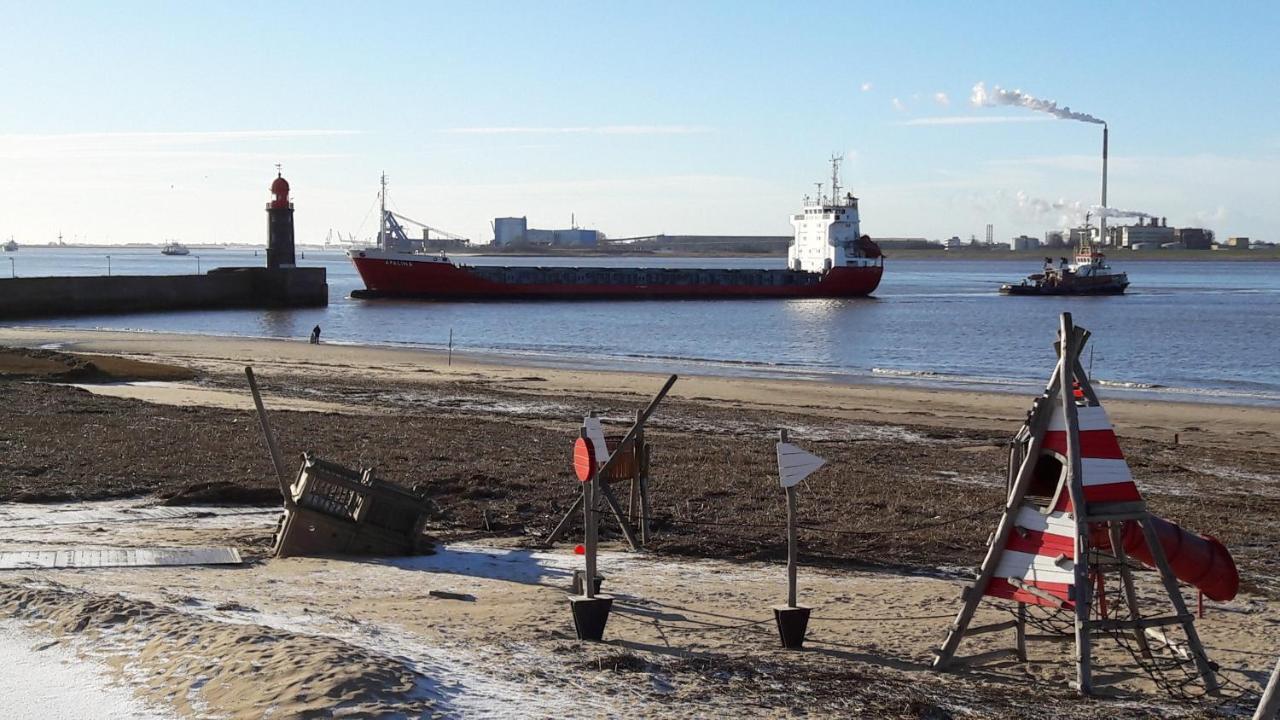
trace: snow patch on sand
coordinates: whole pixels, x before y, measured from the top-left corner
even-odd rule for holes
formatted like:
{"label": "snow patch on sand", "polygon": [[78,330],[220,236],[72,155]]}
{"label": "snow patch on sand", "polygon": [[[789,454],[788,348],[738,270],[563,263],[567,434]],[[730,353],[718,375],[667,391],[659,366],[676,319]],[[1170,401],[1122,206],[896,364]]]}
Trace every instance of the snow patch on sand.
{"label": "snow patch on sand", "polygon": [[177,716],[161,712],[135,698],[130,690],[111,677],[110,670],[103,664],[90,659],[82,659],[65,646],[29,632],[17,620],[0,620],[0,716],[9,720],[46,720],[53,717],[62,720],[98,720],[102,718],[116,718],[124,720],[165,720]]}

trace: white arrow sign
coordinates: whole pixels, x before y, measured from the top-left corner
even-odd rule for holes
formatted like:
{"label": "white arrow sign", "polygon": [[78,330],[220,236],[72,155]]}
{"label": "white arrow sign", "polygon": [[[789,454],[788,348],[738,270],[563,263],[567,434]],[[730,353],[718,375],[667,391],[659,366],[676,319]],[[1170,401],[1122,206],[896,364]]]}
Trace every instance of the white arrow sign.
{"label": "white arrow sign", "polygon": [[587,438],[591,441],[596,457],[596,461],[601,464],[606,463],[610,456],[601,421],[598,417],[585,417],[583,424]]}
{"label": "white arrow sign", "polygon": [[784,488],[793,487],[825,464],[825,460],[810,453],[791,443],[778,442],[776,446],[780,484]]}

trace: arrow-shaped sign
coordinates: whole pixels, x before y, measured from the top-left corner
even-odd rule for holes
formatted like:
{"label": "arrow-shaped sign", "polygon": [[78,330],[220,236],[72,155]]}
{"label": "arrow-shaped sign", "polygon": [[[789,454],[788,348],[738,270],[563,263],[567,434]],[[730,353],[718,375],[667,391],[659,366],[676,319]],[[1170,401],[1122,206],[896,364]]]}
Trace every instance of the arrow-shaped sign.
{"label": "arrow-shaped sign", "polygon": [[783,488],[793,487],[825,464],[825,460],[810,453],[791,443],[778,442],[776,448],[780,483]]}

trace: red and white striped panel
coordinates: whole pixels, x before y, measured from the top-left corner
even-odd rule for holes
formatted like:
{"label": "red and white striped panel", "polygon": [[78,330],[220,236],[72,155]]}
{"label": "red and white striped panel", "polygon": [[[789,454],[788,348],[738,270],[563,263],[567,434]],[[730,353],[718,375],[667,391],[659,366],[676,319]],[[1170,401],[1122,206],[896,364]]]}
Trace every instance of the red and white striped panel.
{"label": "red and white striped panel", "polygon": [[[1134,482],[1110,421],[1102,406],[1086,406],[1077,408],[1080,444],[1082,482],[1085,499],[1090,502],[1136,501],[1143,499]],[[1061,405],[1056,405],[1044,438],[1044,448],[1065,457],[1067,441],[1065,417]],[[1056,509],[1070,509],[1069,493],[1063,492]]]}
{"label": "red and white striped panel", "polygon": [[[1071,607],[1070,589],[1074,581],[1075,521],[1069,512],[1057,511],[1044,516],[1037,507],[1027,505],[1020,508],[995,572],[985,591],[986,595],[1037,605]],[[1061,601],[1054,602],[1010,583],[1011,577]]]}

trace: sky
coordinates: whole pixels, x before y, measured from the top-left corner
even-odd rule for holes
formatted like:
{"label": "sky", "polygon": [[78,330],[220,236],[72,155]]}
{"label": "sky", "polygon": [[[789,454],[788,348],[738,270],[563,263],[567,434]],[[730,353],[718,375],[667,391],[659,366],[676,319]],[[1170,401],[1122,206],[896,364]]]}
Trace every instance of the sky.
{"label": "sky", "polygon": [[1269,2],[984,3],[736,2],[272,2],[0,2],[0,99],[0,236],[28,244],[154,242],[265,242],[267,192],[278,162],[292,186],[299,242],[375,234],[379,174],[387,173],[391,208],[421,222],[487,243],[493,217],[526,216],[532,228],[591,227],[617,238],[653,234],[790,234],[789,215],[830,176],[829,157],[843,157],[843,185],[859,196],[864,231],[879,237],[983,237],[990,222],[999,241],[1081,222],[1083,210],[1101,201],[1101,126],[1010,105],[976,106],[974,85],[1020,91],[1105,120],[1110,126],[1109,206],[1166,217],[1170,225],[1206,226],[1219,234],[1280,242],[1280,4]]}

